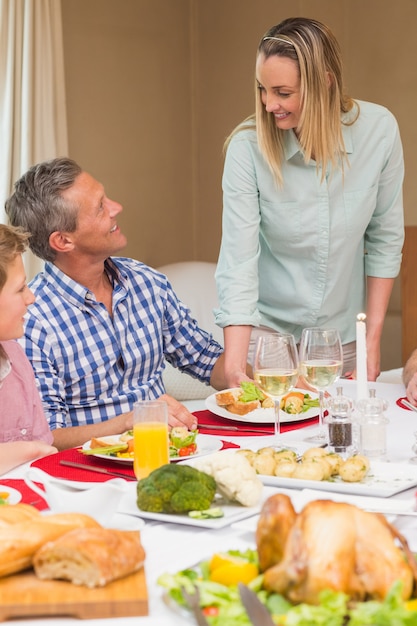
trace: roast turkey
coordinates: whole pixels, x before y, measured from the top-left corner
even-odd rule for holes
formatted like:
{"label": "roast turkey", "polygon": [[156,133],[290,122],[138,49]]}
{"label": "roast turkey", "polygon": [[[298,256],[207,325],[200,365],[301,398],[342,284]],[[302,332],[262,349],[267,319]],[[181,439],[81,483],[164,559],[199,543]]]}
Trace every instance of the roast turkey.
{"label": "roast turkey", "polygon": [[268,499],[263,506],[257,528],[256,539],[261,571],[264,571],[264,585],[266,589],[283,595],[292,602],[318,604],[320,592],[324,589],[346,592],[352,600],[384,599],[393,582],[399,580],[403,582],[402,595],[404,599],[410,598],[417,584],[417,563],[404,537],[380,514],[367,512],[353,505],[327,500],[318,500],[308,503],[300,513],[296,513],[289,497],[283,494],[276,494]]}

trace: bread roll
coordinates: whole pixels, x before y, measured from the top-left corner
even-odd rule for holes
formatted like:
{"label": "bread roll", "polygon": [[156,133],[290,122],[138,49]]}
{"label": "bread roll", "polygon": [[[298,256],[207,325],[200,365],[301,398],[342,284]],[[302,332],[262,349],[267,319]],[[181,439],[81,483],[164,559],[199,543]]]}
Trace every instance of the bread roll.
{"label": "bread roll", "polygon": [[90,449],[97,448],[103,448],[121,444],[125,443],[116,437],[113,439],[102,440],[97,438],[92,438],[90,442]]}
{"label": "bread roll", "polygon": [[0,527],[9,525],[40,517],[40,511],[31,505],[23,503],[18,503],[11,505],[8,504],[0,506]]}
{"label": "bread roll", "polygon": [[239,401],[227,406],[226,409],[230,412],[234,414],[240,415],[244,415],[256,409],[261,408],[261,403],[257,400],[255,401],[245,402]]}
{"label": "bread roll", "polygon": [[217,393],[215,397],[217,405],[222,407],[231,413],[239,415],[244,415],[256,409],[261,408],[261,402],[257,400],[245,402],[240,401],[239,398],[242,394],[242,390],[238,389],[233,389],[228,391]]}
{"label": "bread roll", "polygon": [[236,389],[231,390],[218,393],[215,395],[217,405],[222,407],[226,407],[238,401],[238,398],[242,390]]}
{"label": "bread roll", "polygon": [[32,559],[37,550],[44,544],[76,528],[95,527],[101,527],[94,519],[86,515],[77,513],[61,513],[50,515],[42,516],[11,525],[0,527],[0,576],[5,576],[26,569],[32,565]]}
{"label": "bread roll", "polygon": [[104,586],[111,581],[123,577],[140,569],[144,565],[145,553],[141,544],[139,532],[100,528],[87,528],[72,531],[41,547],[34,557],[33,562],[36,575],[42,579],[61,579],[70,581],[77,585],[83,585],[91,588]]}

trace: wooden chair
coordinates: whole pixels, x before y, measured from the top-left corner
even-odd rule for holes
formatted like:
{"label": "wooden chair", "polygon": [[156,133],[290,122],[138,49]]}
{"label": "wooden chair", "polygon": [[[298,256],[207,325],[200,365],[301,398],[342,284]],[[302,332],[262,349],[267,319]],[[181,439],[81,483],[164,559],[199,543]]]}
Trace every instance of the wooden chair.
{"label": "wooden chair", "polygon": [[417,226],[405,226],[405,241],[403,249],[403,257],[401,269],[401,308],[402,330],[402,358],[404,365],[411,353],[417,346]]}

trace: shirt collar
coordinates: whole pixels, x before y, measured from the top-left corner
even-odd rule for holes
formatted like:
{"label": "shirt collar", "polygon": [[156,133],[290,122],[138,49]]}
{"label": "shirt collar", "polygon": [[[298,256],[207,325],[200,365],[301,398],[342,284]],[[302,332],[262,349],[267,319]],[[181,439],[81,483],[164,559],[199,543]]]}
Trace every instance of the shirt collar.
{"label": "shirt collar", "polygon": [[[285,131],[284,138],[284,147],[285,159],[288,161],[298,153],[302,153],[300,145],[298,140],[293,130]],[[342,133],[345,146],[346,153],[350,155],[353,151],[352,130],[352,125],[347,125],[342,123]],[[347,114],[342,117],[342,122],[348,120]]]}
{"label": "shirt collar", "polygon": [[[47,281],[53,284],[55,291],[76,306],[80,308],[86,305],[90,305],[95,299],[91,291],[81,284],[75,281],[63,272],[56,266],[52,263],[46,261],[44,269],[44,275]],[[120,270],[115,260],[109,257],[104,263],[104,268],[109,277],[114,289],[120,287],[125,288],[126,282],[126,276]]]}

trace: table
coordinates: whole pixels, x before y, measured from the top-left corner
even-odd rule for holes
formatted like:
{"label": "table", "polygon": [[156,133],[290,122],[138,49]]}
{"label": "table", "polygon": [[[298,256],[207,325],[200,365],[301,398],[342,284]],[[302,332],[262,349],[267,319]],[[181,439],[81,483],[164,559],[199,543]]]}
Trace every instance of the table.
{"label": "table", "polygon": [[[211,530],[176,524],[167,524],[147,521],[141,533],[142,541],[146,551],[146,572],[149,596],[149,617],[113,618],[88,620],[88,626],[131,626],[139,624],[143,626],[189,626],[194,622],[168,608],[162,599],[163,591],[156,583],[158,576],[165,572],[174,572],[191,565],[215,552],[233,548],[244,549],[254,545],[253,533],[237,530],[229,526],[223,529]],[[398,407],[396,401],[405,395],[403,384],[378,383],[369,384],[376,389],[376,395],[387,400],[389,404],[386,414],[390,421],[387,427],[387,454],[386,461],[407,464],[412,454],[411,447],[417,427],[417,413]],[[71,618],[42,618],[40,619],[23,619],[18,621],[19,626],[35,626],[40,623],[48,625],[61,626],[81,624],[80,620]],[[268,436],[244,437],[244,445],[241,437],[221,437],[245,446],[255,445],[259,447],[271,444],[272,437]],[[318,428],[315,426],[283,434],[283,439],[289,443],[299,441],[312,434]],[[396,524],[411,542],[410,528],[416,525],[416,518],[404,517],[397,519]],[[355,399],[356,387],[355,381],[339,381],[338,386],[342,385],[344,394]],[[4,478],[22,478],[29,465],[24,465],[9,472]],[[204,401],[193,401],[186,403],[191,411],[204,408]],[[392,496],[399,499],[409,497],[415,489]],[[415,539],[411,549],[417,550]]]}

